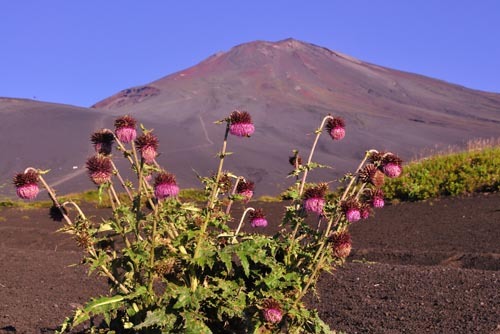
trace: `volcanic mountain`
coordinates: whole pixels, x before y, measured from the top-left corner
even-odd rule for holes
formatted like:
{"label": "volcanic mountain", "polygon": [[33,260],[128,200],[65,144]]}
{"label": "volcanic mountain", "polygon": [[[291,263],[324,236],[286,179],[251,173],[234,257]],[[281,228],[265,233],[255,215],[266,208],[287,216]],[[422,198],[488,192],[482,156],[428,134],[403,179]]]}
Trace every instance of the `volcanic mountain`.
{"label": "volcanic mountain", "polygon": [[[257,182],[257,194],[276,194],[294,182],[285,175],[292,169],[287,160],[293,149],[298,149],[301,156],[307,158],[318,126],[325,115],[330,114],[344,118],[346,122],[346,138],[341,141],[332,141],[326,133],[321,137],[313,160],[333,167],[311,173],[311,180],[332,180],[355,168],[367,149],[391,151],[408,160],[420,154],[422,150],[464,144],[470,139],[498,136],[500,127],[500,94],[479,91],[423,76],[374,65],[326,48],[292,39],[277,42],[256,41],[239,45],[226,52],[217,53],[198,64],[145,85],[126,89],[92,106],[92,110],[81,109],[58,113],[54,111],[43,116],[50,116],[68,128],[56,125],[36,130],[58,136],[61,145],[78,140],[60,132],[78,128],[71,136],[90,125],[112,127],[112,117],[129,114],[154,131],[160,140],[160,164],[177,175],[181,187],[199,186],[195,171],[204,176],[217,169],[217,157],[224,135],[224,126],[213,123],[225,118],[235,109],[248,111],[254,120],[256,131],[251,138],[229,137],[228,150],[235,153],[227,157],[225,168]],[[56,144],[43,143],[44,148],[65,163],[76,157],[74,150],[58,149]],[[35,131],[24,122],[23,113],[18,113],[16,126],[24,127],[25,131]],[[77,150],[79,154],[88,149],[88,134],[81,136],[82,143]],[[36,113],[31,113],[26,117],[43,117]],[[36,139],[30,145],[43,145]],[[2,151],[10,145],[2,143]]]}

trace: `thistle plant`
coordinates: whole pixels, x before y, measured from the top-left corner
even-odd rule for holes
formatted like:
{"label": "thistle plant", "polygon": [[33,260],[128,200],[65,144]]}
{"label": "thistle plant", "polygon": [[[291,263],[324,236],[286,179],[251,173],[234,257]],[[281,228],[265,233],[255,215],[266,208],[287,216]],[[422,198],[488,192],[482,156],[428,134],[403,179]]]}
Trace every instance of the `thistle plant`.
{"label": "thistle plant", "polygon": [[[256,131],[248,112],[234,110],[228,117],[215,123],[225,124],[222,148],[218,154],[219,162],[215,175],[200,178],[205,190],[205,200],[202,204],[179,201],[179,186],[173,173],[162,168],[157,162],[158,138],[142,126],[142,134],[137,135],[135,118],[124,116],[115,121],[115,131],[103,129],[90,137],[97,154],[86,161],[90,178],[104,196],[108,196],[114,212],[100,221],[90,220],[75,202],[60,203],[54,191],[44,180],[45,171],[29,168],[13,179],[20,198],[33,200],[39,192],[39,182],[47,191],[54,204],[50,216],[64,223],[59,231],[70,234],[84,253],[84,262],[91,272],[96,272],[108,279],[110,291],[108,295],[93,298],[65,320],[58,333],[70,331],[85,322],[90,333],[332,333],[331,329],[321,320],[316,311],[308,308],[302,298],[315,287],[320,275],[344,263],[351,250],[351,238],[348,231],[349,225],[369,216],[373,209],[384,205],[381,187],[384,177],[397,177],[402,171],[401,160],[394,154],[368,150],[355,172],[342,178],[343,192],[328,194],[331,180],[317,184],[307,183],[308,173],[324,166],[312,161],[321,133],[328,132],[335,144],[345,136],[345,122],[340,118],[328,115],[322,121],[305,163],[296,151],[290,161],[295,182],[286,193],[285,213],[281,222],[269,221],[262,209],[250,206],[255,184],[244,177],[224,170],[224,161],[231,154],[227,150],[229,139],[246,140]],[[129,163],[136,176],[135,180],[123,180],[113,161],[121,154],[112,154],[112,143]],[[242,216],[235,216],[232,210],[233,202],[239,202],[244,209]],[[115,188],[117,183],[128,193],[128,200],[122,200]],[[265,232],[270,224],[281,227],[275,235]],[[235,230],[230,227],[232,220],[240,222]]]}

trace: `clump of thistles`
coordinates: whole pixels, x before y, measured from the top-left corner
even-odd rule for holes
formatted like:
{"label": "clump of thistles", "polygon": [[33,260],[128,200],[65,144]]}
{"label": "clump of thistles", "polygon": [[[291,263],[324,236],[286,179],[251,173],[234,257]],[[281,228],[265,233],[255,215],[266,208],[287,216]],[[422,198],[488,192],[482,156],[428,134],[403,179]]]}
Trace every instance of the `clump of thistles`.
{"label": "clump of thistles", "polygon": [[267,299],[262,302],[262,314],[266,322],[274,324],[281,322],[283,315],[283,313],[280,305],[276,300],[272,299]]}
{"label": "clump of thistles", "polygon": [[342,118],[338,117],[333,117],[335,118],[329,118],[326,124],[326,128],[328,133],[333,140],[340,140],[344,138],[345,136],[345,122]]}
{"label": "clump of thistles", "polygon": [[16,192],[19,197],[23,199],[30,200],[35,199],[39,192],[38,181],[39,177],[37,172],[33,170],[29,170],[24,173],[19,173],[14,176],[13,182],[16,188]]}
{"label": "clump of thistles", "polygon": [[256,209],[250,213],[250,223],[252,227],[265,227],[268,225],[268,221],[267,221],[262,209]]}
{"label": "clump of thistles", "polygon": [[248,180],[243,179],[239,181],[236,189],[236,193],[244,197],[244,198],[243,202],[248,203],[253,196],[254,190],[254,182]]}
{"label": "clump of thistles", "polygon": [[177,185],[175,177],[173,174],[166,172],[161,172],[155,177],[154,186],[154,194],[157,199],[163,199],[169,197],[173,197],[177,196],[179,192],[179,188]]}
{"label": "clump of thistles", "polygon": [[137,135],[136,128],[135,130],[136,124],[136,120],[130,116],[126,115],[117,119],[115,122],[115,133],[117,137],[121,142],[125,143],[129,143],[135,140]]}
{"label": "clump of thistles", "polygon": [[344,259],[348,257],[351,251],[352,246],[351,237],[349,233],[345,230],[346,231],[339,231],[332,233],[327,240],[331,243],[334,255],[339,258]]}
{"label": "clump of thistles", "polygon": [[251,117],[249,113],[245,111],[236,111],[231,112],[229,119],[230,124],[229,128],[229,132],[233,135],[241,137],[249,137],[253,134],[255,130]]}
{"label": "clump of thistles", "polygon": [[382,186],[383,185],[385,180],[385,176],[383,172],[378,169],[374,164],[368,164],[360,171],[359,175],[360,179],[364,182],[373,184],[374,186],[378,188]]}
{"label": "clump of thistles", "polygon": [[303,204],[306,211],[309,212],[315,213],[319,215],[323,215],[323,210],[325,203],[325,195],[328,188],[327,184],[322,183],[318,185],[307,189],[306,189],[303,196],[304,200]]}
{"label": "clump of thistles", "polygon": [[152,164],[157,155],[158,141],[157,137],[150,132],[147,132],[138,137],[135,141],[137,147],[141,154],[141,156],[145,163]]}
{"label": "clump of thistles", "polygon": [[114,142],[114,135],[110,130],[106,129],[103,129],[96,132],[91,135],[91,142],[93,143],[96,153],[100,154],[107,155],[111,154],[113,142]]}
{"label": "clump of thistles", "polygon": [[349,223],[355,222],[361,219],[362,218],[361,216],[362,212],[361,211],[362,207],[358,200],[355,198],[351,198],[341,203],[341,206],[347,220]]}
{"label": "clump of thistles", "polygon": [[113,173],[113,166],[111,160],[107,156],[101,155],[91,156],[87,161],[86,164],[90,178],[97,185],[101,185],[105,183],[110,181]]}

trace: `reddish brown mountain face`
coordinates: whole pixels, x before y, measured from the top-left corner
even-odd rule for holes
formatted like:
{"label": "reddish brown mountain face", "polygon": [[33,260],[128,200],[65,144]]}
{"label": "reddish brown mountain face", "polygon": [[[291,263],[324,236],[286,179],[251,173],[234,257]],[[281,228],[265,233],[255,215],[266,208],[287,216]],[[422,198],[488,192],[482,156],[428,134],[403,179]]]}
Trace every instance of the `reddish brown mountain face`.
{"label": "reddish brown mountain face", "polygon": [[[284,177],[290,168],[288,161],[292,149],[299,149],[302,156],[307,156],[313,140],[313,132],[327,113],[343,117],[346,121],[346,138],[338,143],[325,136],[320,139],[318,152],[314,160],[335,167],[327,172],[312,172],[312,180],[333,179],[354,168],[367,149],[373,148],[398,152],[406,161],[426,149],[451,145],[460,145],[473,138],[498,136],[500,127],[500,94],[477,91],[418,75],[394,70],[367,63],[328,49],[295,40],[289,39],[275,43],[258,41],[237,46],[228,51],[214,55],[197,65],[145,85],[126,89],[94,105],[91,115],[113,118],[118,115],[131,114],[147,127],[154,128],[160,140],[160,163],[177,175],[181,188],[199,185],[192,169],[204,175],[216,169],[217,162],[214,156],[220,149],[224,128],[213,123],[228,116],[235,109],[247,110],[252,116],[256,130],[251,138],[229,138],[229,150],[235,152],[228,160],[227,168],[256,182],[256,194],[277,193],[293,181]],[[75,115],[68,113],[65,117],[69,119]],[[87,136],[80,145],[86,145]],[[4,103],[0,102],[0,114]]]}

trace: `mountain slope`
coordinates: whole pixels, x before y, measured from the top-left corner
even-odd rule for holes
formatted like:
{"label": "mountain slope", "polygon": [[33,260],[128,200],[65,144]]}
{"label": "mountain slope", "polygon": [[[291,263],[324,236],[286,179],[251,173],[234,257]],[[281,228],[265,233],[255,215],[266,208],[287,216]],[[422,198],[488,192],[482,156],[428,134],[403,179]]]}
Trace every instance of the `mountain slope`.
{"label": "mountain slope", "polygon": [[345,117],[347,124],[347,135],[344,141],[335,144],[327,137],[321,139],[316,160],[334,166],[333,175],[338,176],[354,168],[366,149],[374,148],[397,152],[405,159],[411,158],[425,148],[462,144],[471,138],[498,136],[500,127],[500,94],[481,92],[419,75],[398,71],[367,63],[325,48],[291,39],[274,43],[257,41],[236,46],[229,51],[214,55],[195,66],[160,79],[144,86],[129,88],[97,103],[92,107],[111,115],[131,114],[155,129],[161,140],[162,162],[191,186],[195,183],[191,167],[201,172],[207,169],[215,169],[216,162],[213,157],[219,149],[224,130],[211,122],[224,118],[234,109],[248,110],[252,115],[257,129],[252,139],[230,138],[229,149],[236,153],[228,159],[228,166],[240,173],[256,180],[264,191],[274,193],[291,182],[283,177],[289,170],[287,158],[293,148],[298,148],[305,157],[313,140],[313,133],[324,115],[329,113]]}

